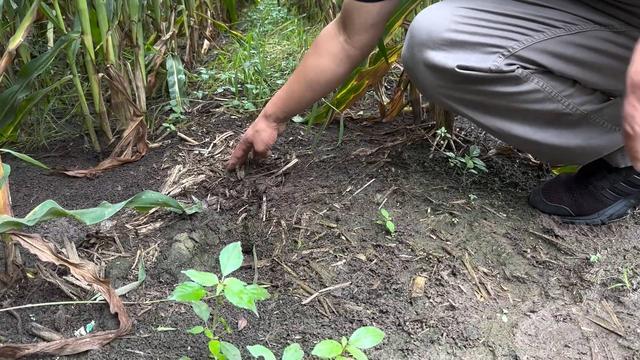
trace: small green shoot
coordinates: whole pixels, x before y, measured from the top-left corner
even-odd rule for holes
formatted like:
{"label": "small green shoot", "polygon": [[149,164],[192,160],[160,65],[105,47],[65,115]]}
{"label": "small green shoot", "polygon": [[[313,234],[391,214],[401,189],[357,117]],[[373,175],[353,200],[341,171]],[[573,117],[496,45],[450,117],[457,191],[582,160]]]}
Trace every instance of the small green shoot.
{"label": "small green shoot", "polygon": [[312,351],[312,355],[324,359],[328,359],[345,360],[351,357],[358,360],[367,359],[367,357],[363,351],[376,346],[383,341],[385,334],[379,329],[375,327],[370,326],[357,329],[348,340],[345,336],[339,341],[331,339],[324,340],[317,344]]}
{"label": "small green shoot", "polygon": [[622,269],[622,273],[620,277],[619,278],[619,282],[609,287],[609,289],[621,288],[622,287],[626,288],[627,290],[631,290],[633,289],[633,285],[630,279],[632,275],[633,277],[633,272],[630,268],[626,267]]}
{"label": "small green shoot", "polygon": [[487,173],[488,171],[485,164],[479,157],[481,152],[479,147],[475,145],[470,146],[468,153],[460,156],[452,152],[445,152],[444,154],[449,158],[449,162],[451,166],[456,167],[464,173],[471,173],[476,175],[480,172]]}
{"label": "small green shoot", "polygon": [[388,233],[393,236],[396,232],[396,226],[392,220],[392,219],[389,213],[386,209],[382,208],[379,210],[380,218],[377,222],[379,224],[383,225]]}
{"label": "small green shoot", "polygon": [[589,259],[590,263],[595,264],[601,261],[602,259],[602,255],[599,253],[594,254],[590,255]]}

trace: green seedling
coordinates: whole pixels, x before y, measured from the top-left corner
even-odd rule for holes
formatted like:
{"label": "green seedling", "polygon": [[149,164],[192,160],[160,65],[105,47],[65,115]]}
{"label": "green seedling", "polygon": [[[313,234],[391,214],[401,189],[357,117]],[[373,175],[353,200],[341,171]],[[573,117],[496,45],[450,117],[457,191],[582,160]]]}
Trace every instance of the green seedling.
{"label": "green seedling", "polygon": [[[241,267],[243,260],[240,242],[235,242],[224,247],[219,256],[220,270],[220,276],[214,273],[199,271],[191,269],[183,272],[191,281],[187,281],[180,284],[175,288],[169,299],[190,305],[197,316],[203,321],[203,325],[193,327],[187,331],[194,335],[204,335],[208,340],[208,346],[211,357],[218,360],[241,360],[240,351],[235,345],[221,340],[221,332],[231,332],[226,320],[219,314],[219,309],[224,303],[225,299],[234,306],[238,308],[250,310],[258,315],[256,303],[269,298],[269,293],[263,288],[256,284],[249,284],[229,275]],[[213,309],[208,303],[214,303]]]}
{"label": "green seedling", "polygon": [[375,347],[383,341],[385,335],[383,331],[375,327],[369,326],[357,329],[348,340],[345,336],[339,341],[331,339],[324,340],[315,345],[311,355],[324,359],[347,360],[351,358],[358,360],[364,360],[368,359],[363,350],[366,350]]}
{"label": "green seedling", "polygon": [[[277,359],[273,352],[265,346],[259,345],[254,345],[252,346],[247,346],[247,349],[254,358],[261,358],[264,360],[275,360]],[[281,360],[303,360],[304,356],[304,352],[299,344],[293,343],[284,349]]]}
{"label": "green seedling", "polygon": [[396,232],[396,226],[392,220],[389,213],[386,209],[382,208],[379,210],[380,218],[377,222],[379,224],[383,225],[390,235],[394,235]]}
{"label": "green seedling", "polygon": [[595,264],[601,261],[602,257],[602,255],[598,253],[590,255],[589,259],[590,263]]}
{"label": "green seedling", "polygon": [[621,276],[619,278],[619,282],[609,287],[609,289],[611,289],[623,287],[627,289],[628,290],[632,290],[633,286],[630,280],[631,276],[633,276],[633,272],[630,268],[626,267],[624,268],[623,268]]}
{"label": "green seedling", "polygon": [[470,147],[468,153],[460,156],[452,152],[445,152],[444,154],[448,157],[450,165],[459,169],[464,173],[468,173],[477,174],[480,172],[486,173],[488,171],[484,162],[479,158],[480,154],[480,148],[474,145]]}
{"label": "green seedling", "polygon": [[[316,344],[312,351],[313,356],[323,359],[346,360],[369,360],[364,351],[365,350],[375,347],[383,341],[385,335],[383,331],[375,327],[369,326],[358,328],[348,340],[345,336],[339,341],[328,339],[323,340]],[[254,358],[261,358],[265,360],[277,360],[276,356],[271,350],[264,346],[260,345],[255,345],[246,347]],[[303,360],[304,356],[304,352],[298,344],[294,343],[285,348],[281,360]]]}

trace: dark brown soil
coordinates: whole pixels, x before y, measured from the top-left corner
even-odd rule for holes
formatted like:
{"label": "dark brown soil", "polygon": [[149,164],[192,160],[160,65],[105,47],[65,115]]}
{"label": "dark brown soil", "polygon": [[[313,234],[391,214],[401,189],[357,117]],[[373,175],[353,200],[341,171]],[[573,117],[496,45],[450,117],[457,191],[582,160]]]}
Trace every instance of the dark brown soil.
{"label": "dark brown soil", "polygon": [[[12,181],[13,199],[17,213],[22,214],[47,197],[70,207],[93,206],[103,200],[120,201],[143,189],[159,189],[177,165],[185,171],[178,179],[178,198],[190,202],[194,196],[208,204],[205,212],[186,218],[159,211],[143,221],[130,212],[102,226],[84,227],[63,219],[36,229],[58,245],[63,236],[73,239],[82,256],[103,265],[117,287],[136,279],[135,254],[142,249],[148,278],[142,287],[124,296],[126,301],[139,302],[165,298],[182,278],[181,269],[216,270],[217,254],[226,243],[242,241],[246,250],[254,246],[262,266],[257,269],[258,282],[268,285],[273,298],[259,304],[260,317],[227,308],[222,312],[235,332],[224,338],[242,348],[260,343],[280,351],[290,342],[300,342],[308,354],[315,342],[328,337],[339,338],[364,325],[376,325],[387,333],[384,344],[369,352],[371,359],[640,359],[639,279],[640,227],[637,215],[605,227],[570,227],[535,212],[527,206],[526,193],[548,175],[542,168],[516,153],[485,157],[490,173],[476,176],[457,173],[441,153],[432,153],[425,126],[403,118],[391,124],[347,124],[343,145],[337,147],[337,129],[331,127],[317,138],[302,127],[292,125],[276,146],[271,159],[248,166],[242,180],[221,170],[223,160],[249,119],[233,119],[214,111],[193,121],[181,131],[203,144],[194,147],[174,139],[139,162],[107,173],[95,180],[78,180],[49,176],[15,163]],[[194,359],[207,359],[206,341],[183,331],[199,323],[187,306],[165,303],[127,305],[136,325],[132,335],[76,359],[176,359],[185,354]],[[18,310],[23,324],[33,320],[72,336],[74,330],[95,319],[99,330],[118,326],[103,305],[66,305]],[[60,289],[36,276],[23,282],[0,302],[13,295],[11,306],[69,299]],[[15,317],[2,311],[0,315],[0,335],[13,343],[39,341],[19,329]],[[303,306],[306,297],[291,273],[315,290],[347,282],[351,285],[330,292]],[[87,166],[92,160],[72,152],[44,159],[51,164]],[[381,203],[391,214],[399,232],[390,237],[376,221]],[[485,145],[484,154],[500,144],[471,127],[465,131],[472,141]],[[418,275],[427,279],[424,296],[411,297],[412,280]],[[623,267],[633,269],[630,289],[611,286],[619,282]],[[194,250],[182,257],[175,250],[178,242],[194,245]],[[249,265],[237,277],[252,282],[255,272]],[[212,145],[216,138],[230,130],[235,134]],[[242,331],[235,330],[242,317],[249,323]],[[295,158],[298,162],[282,174],[277,173]],[[591,264],[589,256],[598,253],[603,257]],[[176,331],[157,331],[157,327],[172,327]]]}

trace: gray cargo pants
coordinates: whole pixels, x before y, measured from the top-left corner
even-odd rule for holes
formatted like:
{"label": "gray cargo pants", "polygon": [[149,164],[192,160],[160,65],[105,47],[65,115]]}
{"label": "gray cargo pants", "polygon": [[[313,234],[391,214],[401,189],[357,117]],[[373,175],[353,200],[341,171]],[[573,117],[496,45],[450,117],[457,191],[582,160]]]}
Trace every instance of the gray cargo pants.
{"label": "gray cargo pants", "polygon": [[635,1],[593,0],[445,0],[422,11],[410,26],[402,58],[407,72],[426,97],[470,119],[498,138],[551,164],[584,164],[603,156],[616,166],[628,166],[629,162],[624,152],[621,131],[621,113],[626,71],[634,45],[640,36],[640,0]]}

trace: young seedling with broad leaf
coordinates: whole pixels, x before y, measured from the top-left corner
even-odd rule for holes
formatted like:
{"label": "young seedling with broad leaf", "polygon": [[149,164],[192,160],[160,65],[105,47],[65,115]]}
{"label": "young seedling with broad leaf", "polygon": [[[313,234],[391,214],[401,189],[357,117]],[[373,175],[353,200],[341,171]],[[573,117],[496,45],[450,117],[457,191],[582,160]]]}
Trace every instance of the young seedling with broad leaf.
{"label": "young seedling with broad leaf", "polygon": [[324,340],[317,344],[312,351],[312,355],[324,359],[346,360],[352,358],[356,360],[369,360],[363,350],[366,350],[375,347],[383,341],[385,335],[383,331],[375,327],[368,326],[357,329],[349,338],[343,337],[340,342],[330,339]]}
{"label": "young seedling with broad leaf", "polygon": [[379,210],[380,218],[377,222],[379,224],[383,225],[390,235],[394,235],[396,232],[396,227],[389,213],[386,209],[382,208]]}
{"label": "young seedling with broad leaf", "polygon": [[[234,277],[227,276],[241,267],[243,260],[240,242],[235,242],[224,247],[219,256],[221,276],[210,272],[199,271],[191,269],[183,272],[191,281],[183,282],[176,287],[170,297],[171,300],[189,304],[197,316],[202,320],[204,324],[191,328],[188,332],[195,335],[204,334],[208,339],[208,346],[211,356],[218,360],[241,360],[240,350],[232,344],[221,340],[217,330],[219,326],[228,329],[225,319],[219,315],[217,310],[223,303],[225,299],[238,308],[250,310],[258,315],[256,302],[269,299],[269,292],[256,284],[248,284]],[[215,304],[213,312],[206,300],[210,300]],[[215,314],[212,319],[211,313]]]}
{"label": "young seedling with broad leaf", "polygon": [[476,175],[480,172],[487,173],[488,171],[485,164],[479,157],[481,153],[480,149],[477,145],[472,145],[469,149],[468,153],[460,156],[452,152],[443,152],[449,159],[450,165],[458,168],[464,173],[471,173]]}
{"label": "young seedling with broad leaf", "polygon": [[[264,360],[278,360],[274,354],[271,350],[264,346],[260,345],[254,345],[252,346],[246,346],[251,355],[256,359],[261,358]],[[285,348],[281,360],[303,360],[304,356],[304,352],[299,344],[294,343]]]}

